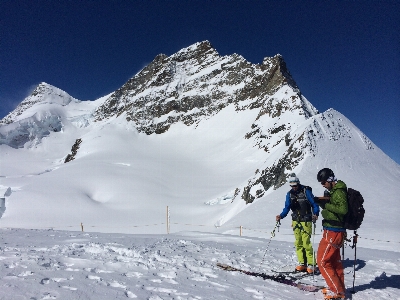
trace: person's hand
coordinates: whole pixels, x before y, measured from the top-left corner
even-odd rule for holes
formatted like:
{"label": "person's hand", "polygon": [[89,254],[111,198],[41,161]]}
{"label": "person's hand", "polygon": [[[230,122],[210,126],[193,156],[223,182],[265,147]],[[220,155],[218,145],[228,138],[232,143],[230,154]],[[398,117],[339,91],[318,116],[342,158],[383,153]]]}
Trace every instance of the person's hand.
{"label": "person's hand", "polygon": [[312,222],[315,223],[317,221],[318,217],[317,215],[312,215]]}
{"label": "person's hand", "polygon": [[325,209],[325,204],[330,201],[328,200],[320,199],[320,197],[314,197],[314,202],[319,205],[322,209]]}
{"label": "person's hand", "polygon": [[280,215],[277,215],[276,217],[276,221],[279,222],[281,219]]}

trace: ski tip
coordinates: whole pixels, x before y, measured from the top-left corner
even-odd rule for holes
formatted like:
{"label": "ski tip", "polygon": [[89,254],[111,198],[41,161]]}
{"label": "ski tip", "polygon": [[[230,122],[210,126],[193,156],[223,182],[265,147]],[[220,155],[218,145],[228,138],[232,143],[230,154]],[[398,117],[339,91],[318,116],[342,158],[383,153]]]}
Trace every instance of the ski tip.
{"label": "ski tip", "polygon": [[306,285],[302,284],[297,284],[297,288],[299,288],[301,290],[311,292],[315,292],[319,290],[319,288],[315,286]]}
{"label": "ski tip", "polygon": [[215,264],[220,268],[224,269],[225,270],[235,270],[235,268],[233,268],[233,267],[226,264],[220,263]]}
{"label": "ski tip", "polygon": [[243,271],[241,270],[226,264],[220,263],[215,264],[220,268],[227,271]]}
{"label": "ski tip", "polygon": [[311,292],[316,292],[322,289],[323,288],[325,287],[321,286],[316,286],[307,284],[299,283],[298,282],[297,287],[301,290]]}

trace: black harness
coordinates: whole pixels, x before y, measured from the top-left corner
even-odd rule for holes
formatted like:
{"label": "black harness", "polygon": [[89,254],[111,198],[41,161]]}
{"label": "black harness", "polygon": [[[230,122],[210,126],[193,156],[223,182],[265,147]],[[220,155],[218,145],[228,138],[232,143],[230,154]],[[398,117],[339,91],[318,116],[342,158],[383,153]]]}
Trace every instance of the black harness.
{"label": "black harness", "polygon": [[290,193],[291,206],[292,214],[292,221],[307,222],[312,221],[312,212],[311,205],[306,196],[306,187],[301,186],[303,188],[296,193],[295,191],[291,190]]}

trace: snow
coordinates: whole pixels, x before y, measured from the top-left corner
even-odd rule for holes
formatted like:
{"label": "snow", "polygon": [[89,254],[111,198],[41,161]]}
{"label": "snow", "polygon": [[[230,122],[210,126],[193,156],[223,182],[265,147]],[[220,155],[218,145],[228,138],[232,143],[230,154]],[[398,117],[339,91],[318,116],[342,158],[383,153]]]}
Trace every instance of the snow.
{"label": "snow", "polygon": [[[270,274],[275,270],[292,269],[296,263],[290,218],[284,219],[275,237],[271,238],[276,216],[282,209],[288,186],[267,190],[263,196],[247,206],[241,197],[242,191],[235,197],[236,188],[241,189],[258,176],[257,169],[262,170],[276,162],[288,148],[282,140],[287,132],[298,147],[302,147],[301,138],[304,131],[309,133],[306,143],[309,149],[301,163],[292,170],[304,184],[312,186],[315,195],[323,195],[323,190],[314,177],[320,168],[329,167],[350,187],[360,190],[365,199],[366,217],[358,232],[360,236],[357,247],[355,294],[349,293],[352,289],[354,250],[347,246],[345,252],[346,281],[349,299],[399,299],[400,238],[398,217],[400,210],[398,205],[400,166],[389,158],[343,115],[332,109],[314,116],[301,116],[295,111],[288,111],[275,118],[260,114],[257,109],[237,111],[233,104],[191,126],[175,123],[163,134],[148,135],[140,133],[122,116],[95,123],[91,117],[95,108],[108,98],[104,97],[95,101],[43,102],[24,111],[25,118],[19,118],[13,124],[0,127],[3,138],[0,148],[0,198],[6,198],[0,221],[0,299],[290,299],[322,299],[321,293],[306,292],[279,283],[219,269],[215,263],[224,263],[248,270]],[[38,132],[20,147],[9,147],[6,134],[15,134],[15,127],[26,123],[31,118],[36,118]],[[262,144],[256,137],[244,138],[255,123],[263,133],[285,124],[286,130],[268,137]],[[63,163],[78,137],[83,140],[74,161]],[[321,285],[324,281],[318,276],[301,280],[307,283]],[[321,224],[319,219],[314,241],[315,249],[321,236]],[[47,130],[56,123],[63,127],[56,132]],[[282,90],[277,97],[291,97]],[[259,145],[269,145],[269,152],[265,152]],[[256,184],[250,192],[262,188]],[[167,206],[169,211],[167,235]]]}
{"label": "snow", "polygon": [[[215,265],[219,262],[254,272],[260,272],[273,275],[273,270],[289,270],[296,261],[292,243],[272,240],[266,250],[267,239],[261,239],[191,231],[160,235],[109,234],[105,233],[15,229],[1,229],[0,267],[0,299],[162,299],[322,299],[322,294],[318,292],[313,293],[304,291],[272,281],[220,269]],[[344,264],[348,296],[352,299],[396,299],[400,298],[398,269],[399,263],[398,252],[378,251],[359,247],[357,251],[355,294],[351,294],[353,274],[353,251],[346,248]],[[301,278],[301,282],[316,285],[323,285],[323,281],[318,275]]]}

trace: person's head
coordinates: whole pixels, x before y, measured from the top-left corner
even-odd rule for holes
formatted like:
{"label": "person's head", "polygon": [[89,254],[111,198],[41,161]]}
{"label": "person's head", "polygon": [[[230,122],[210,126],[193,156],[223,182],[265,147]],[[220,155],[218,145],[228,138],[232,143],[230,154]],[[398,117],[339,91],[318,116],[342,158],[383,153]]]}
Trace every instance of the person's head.
{"label": "person's head", "polygon": [[323,168],[318,172],[317,177],[318,182],[320,182],[322,186],[329,190],[331,190],[334,186],[336,184],[337,180],[334,173],[331,169],[327,168]]}
{"label": "person's head", "polygon": [[289,184],[293,190],[297,190],[300,184],[300,181],[298,177],[293,173],[294,174],[291,174],[288,180]]}

